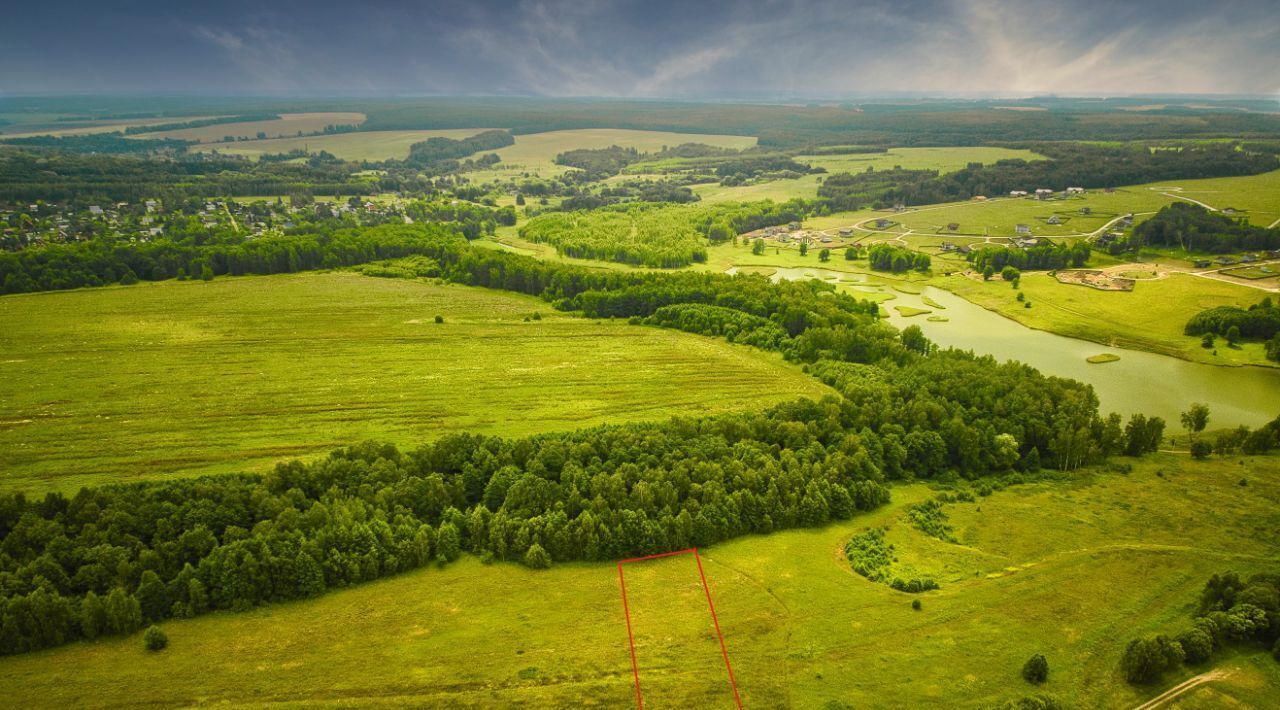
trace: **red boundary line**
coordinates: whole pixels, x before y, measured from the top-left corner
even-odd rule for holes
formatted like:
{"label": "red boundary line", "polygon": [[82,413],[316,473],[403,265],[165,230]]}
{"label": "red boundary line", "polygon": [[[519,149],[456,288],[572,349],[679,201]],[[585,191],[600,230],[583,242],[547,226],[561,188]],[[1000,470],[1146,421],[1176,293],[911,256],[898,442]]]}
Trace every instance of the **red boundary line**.
{"label": "red boundary line", "polygon": [[628,634],[637,697],[638,709],[643,710],[644,705],[640,685],[638,667],[624,579],[622,565],[631,562],[638,562],[684,554],[693,553],[717,634],[737,707],[741,710],[742,706],[741,700],[727,652],[727,648],[719,624],[701,560],[696,547],[688,549],[646,556],[620,560],[617,564]]}

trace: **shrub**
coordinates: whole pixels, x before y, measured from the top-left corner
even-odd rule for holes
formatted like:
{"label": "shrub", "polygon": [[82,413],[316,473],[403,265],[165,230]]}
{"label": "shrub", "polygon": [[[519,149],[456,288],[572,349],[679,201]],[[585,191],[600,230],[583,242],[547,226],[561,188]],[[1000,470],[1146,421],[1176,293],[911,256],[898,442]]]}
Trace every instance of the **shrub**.
{"label": "shrub", "polygon": [[148,628],[144,634],[144,640],[145,648],[150,651],[160,651],[167,647],[168,643],[167,635],[157,626],[153,625]]}
{"label": "shrub", "polygon": [[1189,664],[1201,663],[1209,659],[1214,649],[1214,643],[1212,638],[1207,632],[1200,628],[1194,628],[1180,634],[1177,639],[1185,654],[1185,662]]}
{"label": "shrub", "polygon": [[1021,672],[1024,679],[1029,682],[1035,684],[1041,684],[1047,680],[1049,669],[1046,657],[1042,654],[1038,653],[1030,657],[1024,665]]}
{"label": "shrub", "polygon": [[1278,662],[1280,662],[1280,639],[1277,640],[1272,649],[1272,655],[1274,659]]}
{"label": "shrub", "polygon": [[1153,637],[1131,640],[1121,659],[1121,669],[1130,684],[1143,684],[1155,682],[1167,671],[1180,665],[1186,656],[1180,644],[1163,635]]}
{"label": "shrub", "polygon": [[551,557],[541,545],[534,543],[528,550],[525,556],[524,561],[525,565],[533,569],[546,569],[550,567],[552,563]]}
{"label": "shrub", "polygon": [[444,317],[438,314],[434,316],[434,321],[435,323],[440,324],[444,323]]}
{"label": "shrub", "polygon": [[1191,456],[1196,459],[1205,459],[1213,452],[1213,446],[1209,441],[1202,439],[1197,439],[1191,443],[1190,448]]}
{"label": "shrub", "polygon": [[[913,610],[918,611],[922,610],[922,602],[918,599],[913,600],[911,605]],[[1280,644],[1278,644],[1276,649],[1280,650]]]}

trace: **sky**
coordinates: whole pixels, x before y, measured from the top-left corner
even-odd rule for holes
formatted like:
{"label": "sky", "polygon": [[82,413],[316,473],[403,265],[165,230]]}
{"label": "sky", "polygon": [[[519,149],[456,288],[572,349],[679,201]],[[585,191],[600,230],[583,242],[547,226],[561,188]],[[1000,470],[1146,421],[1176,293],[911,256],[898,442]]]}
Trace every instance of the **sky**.
{"label": "sky", "polygon": [[903,94],[1013,96],[1023,95],[1248,94],[1280,97],[1280,0],[577,0],[257,0],[16,2],[0,27],[0,94],[65,93],[122,94],[152,93],[346,95],[517,95],[682,98],[719,97],[829,97]]}

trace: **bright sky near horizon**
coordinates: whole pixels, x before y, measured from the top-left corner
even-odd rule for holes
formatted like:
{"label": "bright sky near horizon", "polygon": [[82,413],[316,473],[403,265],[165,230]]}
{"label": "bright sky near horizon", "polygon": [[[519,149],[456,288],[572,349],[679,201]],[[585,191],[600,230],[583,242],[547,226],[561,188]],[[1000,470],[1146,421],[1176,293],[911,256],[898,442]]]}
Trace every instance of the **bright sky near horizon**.
{"label": "bright sky near horizon", "polygon": [[181,92],[232,93],[512,94],[655,97],[832,96],[878,93],[977,94],[1235,93],[1280,96],[1280,0],[624,0],[372,0],[357,3],[314,0],[167,2],[136,0],[113,3],[57,1],[13,4],[0,27],[0,94]]}

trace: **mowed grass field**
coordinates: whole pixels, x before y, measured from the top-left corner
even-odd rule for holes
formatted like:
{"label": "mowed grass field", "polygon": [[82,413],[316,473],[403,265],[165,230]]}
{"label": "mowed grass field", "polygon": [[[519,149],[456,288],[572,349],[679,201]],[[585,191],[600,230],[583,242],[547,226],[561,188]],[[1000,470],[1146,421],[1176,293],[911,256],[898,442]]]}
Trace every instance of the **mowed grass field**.
{"label": "mowed grass field", "polygon": [[[316,454],[373,437],[411,447],[451,432],[521,435],[627,420],[649,420],[763,406],[801,396],[821,396],[827,389],[777,357],[712,338],[558,314],[539,299],[468,287],[368,277],[348,272],[191,281],[0,297],[0,488],[73,490],[82,485],[170,475],[264,470],[280,459]],[[536,311],[543,319],[525,322]]]}
{"label": "mowed grass field", "polygon": [[168,138],[209,143],[221,142],[225,136],[254,139],[259,132],[264,132],[270,138],[296,136],[298,132],[311,133],[320,131],[329,125],[358,125],[365,121],[365,114],[353,112],[315,112],[307,113],[279,114],[279,119],[218,124],[196,128],[190,128],[140,134],[136,137],[143,138]]}
{"label": "mowed grass field", "polygon": [[[1182,456],[1160,455],[1138,462],[1130,474],[1080,472],[1065,480],[1021,485],[946,507],[958,543],[943,542],[917,531],[905,518],[904,507],[935,495],[923,484],[894,487],[894,503],[853,520],[824,527],[740,539],[700,551],[744,707],[990,707],[1037,692],[1053,694],[1065,707],[1131,708],[1209,666],[1172,673],[1157,687],[1131,688],[1117,672],[1118,659],[1130,637],[1183,630],[1207,577],[1221,571],[1275,571],[1280,554],[1280,459],[1194,461]],[[630,707],[636,697],[616,565],[576,563],[541,571],[465,558],[442,569],[427,569],[307,601],[164,624],[171,646],[160,654],[143,651],[140,635],[0,659],[8,701],[20,707],[224,704],[228,706]],[[693,560],[679,556],[625,567],[641,685],[652,707],[732,707],[731,691]],[[1187,707],[1274,707],[1280,703],[1280,666],[1263,651],[1222,655],[1213,665],[1235,672],[1189,695]],[[841,549],[851,536],[871,526],[885,526],[900,564],[936,577],[942,589],[919,595],[901,593],[852,573]],[[1037,689],[1018,676],[1024,660],[1037,651],[1049,658],[1049,681]]]}
{"label": "mowed grass field", "polygon": [[[871,168],[875,170],[889,170],[896,166],[906,169],[930,169],[946,173],[961,169],[971,162],[990,164],[1003,159],[1038,160],[1044,157],[1029,150],[991,147],[931,147],[927,148],[893,148],[884,153],[825,156],[796,156],[795,161],[825,168],[828,174],[847,172],[859,173]],[[735,187],[724,187],[714,183],[695,186],[694,190],[707,202],[734,201],[752,201],[766,199],[782,201],[797,197],[811,199],[816,197],[819,183],[826,175],[815,174],[792,180],[781,180]]]}
{"label": "mowed grass field", "polygon": [[326,151],[341,159],[356,161],[376,161],[407,158],[412,144],[425,141],[432,137],[442,137],[456,140],[472,136],[487,129],[443,129],[437,130],[375,131],[341,133],[332,135],[293,137],[247,141],[223,144],[215,143],[200,146],[194,150],[244,156],[255,159],[261,155],[286,153],[299,149],[314,153]]}

